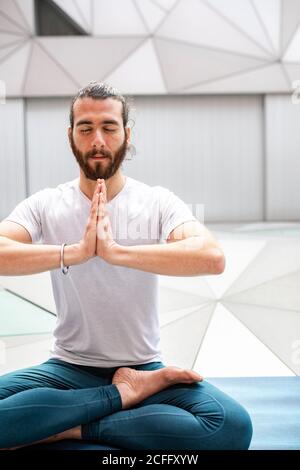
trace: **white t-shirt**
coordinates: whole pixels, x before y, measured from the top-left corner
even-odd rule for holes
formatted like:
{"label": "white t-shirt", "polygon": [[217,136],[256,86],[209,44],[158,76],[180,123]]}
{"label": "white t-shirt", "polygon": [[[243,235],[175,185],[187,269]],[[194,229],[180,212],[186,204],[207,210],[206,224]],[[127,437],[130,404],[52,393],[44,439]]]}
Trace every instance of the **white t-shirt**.
{"label": "white t-shirt", "polygon": [[[110,264],[97,256],[85,263],[71,266],[66,276],[58,268],[50,271],[54,297],[57,310],[57,321],[54,333],[55,340],[50,356],[76,364],[99,367],[113,367],[139,364],[162,360],[160,348],[160,333],[158,313],[158,276],[144,271]],[[184,222],[196,219],[186,204],[172,192],[160,186],[152,187],[127,176],[124,187],[107,205],[115,241],[124,245],[153,244],[164,242],[173,229]],[[34,194],[17,205],[6,219],[16,222],[27,229],[34,243],[52,244],[59,245],[63,243],[71,244],[76,243],[83,238],[90,210],[91,200],[79,189],[79,177],[74,180],[61,184],[55,188],[47,188]]]}

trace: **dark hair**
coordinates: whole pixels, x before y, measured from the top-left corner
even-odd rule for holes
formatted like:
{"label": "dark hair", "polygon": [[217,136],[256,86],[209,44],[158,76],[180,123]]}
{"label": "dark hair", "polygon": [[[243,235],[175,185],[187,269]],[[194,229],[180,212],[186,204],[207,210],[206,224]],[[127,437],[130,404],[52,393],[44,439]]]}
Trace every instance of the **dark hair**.
{"label": "dark hair", "polygon": [[122,117],[124,129],[126,127],[128,122],[129,116],[130,107],[129,98],[124,96],[120,94],[118,90],[102,82],[90,82],[88,85],[78,91],[78,93],[73,97],[70,108],[70,112],[69,116],[71,129],[73,129],[74,123],[74,114],[73,107],[76,100],[82,98],[89,97],[95,99],[103,99],[111,98],[121,102],[122,104]]}

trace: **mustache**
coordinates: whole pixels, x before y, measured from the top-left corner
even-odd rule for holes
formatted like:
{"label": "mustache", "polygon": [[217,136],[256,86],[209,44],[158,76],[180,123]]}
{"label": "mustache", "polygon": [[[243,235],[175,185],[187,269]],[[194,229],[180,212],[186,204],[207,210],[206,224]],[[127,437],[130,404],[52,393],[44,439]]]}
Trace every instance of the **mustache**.
{"label": "mustache", "polygon": [[104,150],[100,150],[94,149],[93,150],[86,153],[86,158],[88,158],[92,157],[96,155],[100,155],[106,157],[111,158],[111,156],[110,152]]}

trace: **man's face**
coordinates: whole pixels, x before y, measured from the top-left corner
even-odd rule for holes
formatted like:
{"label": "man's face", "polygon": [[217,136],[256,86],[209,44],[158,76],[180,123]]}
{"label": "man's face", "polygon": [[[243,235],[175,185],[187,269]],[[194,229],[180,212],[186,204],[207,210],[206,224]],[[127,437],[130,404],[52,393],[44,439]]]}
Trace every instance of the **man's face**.
{"label": "man's face", "polygon": [[76,100],[73,107],[74,117],[74,129],[69,128],[69,140],[74,155],[80,167],[87,178],[95,181],[99,178],[108,179],[116,173],[124,159],[129,142],[129,129],[124,130],[122,116],[122,103],[111,98],[103,99],[84,98]]}

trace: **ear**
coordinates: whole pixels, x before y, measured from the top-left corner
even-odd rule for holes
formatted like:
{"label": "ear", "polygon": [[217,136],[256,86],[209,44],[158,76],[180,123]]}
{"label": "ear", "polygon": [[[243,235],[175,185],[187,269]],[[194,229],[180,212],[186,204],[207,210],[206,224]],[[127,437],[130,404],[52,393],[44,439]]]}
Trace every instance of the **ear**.
{"label": "ear", "polygon": [[68,135],[69,143],[71,143],[72,129],[71,127],[68,127]]}
{"label": "ear", "polygon": [[131,132],[131,128],[130,127],[126,127],[125,129],[126,137],[127,147],[129,147],[130,143]]}

